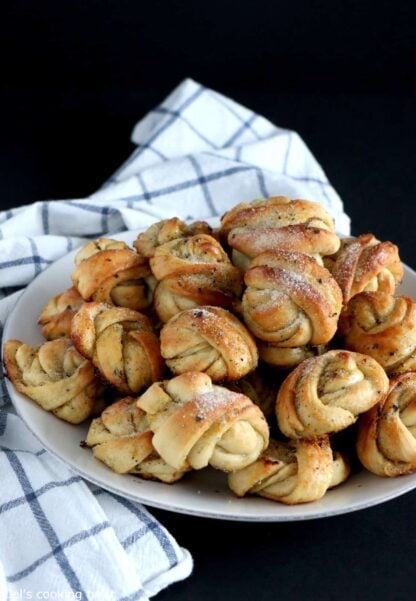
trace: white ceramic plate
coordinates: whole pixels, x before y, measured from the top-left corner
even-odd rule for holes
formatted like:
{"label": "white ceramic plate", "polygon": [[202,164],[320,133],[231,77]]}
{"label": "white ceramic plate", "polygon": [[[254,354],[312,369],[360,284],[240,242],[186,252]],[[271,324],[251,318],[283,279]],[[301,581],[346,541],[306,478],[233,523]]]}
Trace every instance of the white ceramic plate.
{"label": "white ceramic plate", "polygon": [[[133,476],[116,474],[95,458],[89,450],[80,447],[80,442],[86,438],[87,425],[73,426],[58,419],[51,414],[44,411],[31,400],[16,392],[11,384],[7,381],[8,390],[17,411],[29,428],[46,449],[86,479],[108,490],[132,500],[141,502],[147,505],[181,513],[214,518],[244,521],[291,521],[318,518],[355,511],[387,501],[416,488],[416,474],[393,479],[379,478],[365,471],[353,476],[345,483],[327,493],[324,498],[317,502],[289,507],[257,497],[235,498],[227,488],[225,474],[211,469],[192,473],[179,482],[172,485],[142,480]],[[42,339],[37,319],[42,308],[51,297],[69,287],[75,251],[54,263],[37,277],[28,287],[19,300],[4,329],[4,340],[15,338],[34,345],[41,343]],[[416,273],[406,266],[404,280],[400,292],[416,298]],[[136,232],[126,232],[115,237],[131,244],[136,237]]]}

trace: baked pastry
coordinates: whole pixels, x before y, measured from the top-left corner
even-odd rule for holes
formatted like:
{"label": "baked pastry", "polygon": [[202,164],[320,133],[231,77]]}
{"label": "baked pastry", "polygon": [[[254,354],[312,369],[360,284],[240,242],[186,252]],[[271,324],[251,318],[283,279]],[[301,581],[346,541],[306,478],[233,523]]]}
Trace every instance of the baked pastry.
{"label": "baked pastry", "polygon": [[344,304],[347,304],[352,297],[361,292],[382,290],[386,292],[394,293],[403,276],[403,268],[398,251],[398,247],[389,241],[381,242],[371,233],[361,235],[356,238],[349,238],[342,240],[340,250],[334,255],[325,259],[325,264],[338,283],[342,291]]}
{"label": "baked pastry", "polygon": [[251,335],[240,321],[228,311],[219,307],[203,306],[193,309],[189,309],[175,315],[165,324],[160,333],[161,353],[171,371],[176,375],[188,371],[198,371],[203,372],[210,376],[213,381],[228,380],[237,380],[257,368],[258,356],[256,345]]}
{"label": "baked pastry", "polygon": [[76,267],[71,276],[73,284],[85,301],[98,301],[135,310],[144,310],[151,305],[153,298],[153,291],[155,284],[147,259],[137,254],[123,242],[110,239],[102,238],[88,243],[77,252],[75,259]]}
{"label": "baked pastry", "polygon": [[138,475],[145,479],[154,479],[169,483],[175,482],[183,476],[184,472],[179,471],[166,464],[157,454],[153,448],[152,442],[153,434],[149,428],[145,413],[136,406],[137,399],[130,397],[126,397],[114,403],[105,409],[100,417],[93,420],[89,428],[85,443],[91,448],[95,457],[104,463],[114,471],[121,474],[129,473]]}
{"label": "baked pastry", "polygon": [[250,203],[241,203],[222,216],[220,233],[222,240],[227,243],[233,249],[232,256],[233,263],[243,269],[247,269],[251,259],[264,252],[277,249],[301,252],[312,256],[322,265],[322,256],[334,254],[339,249],[340,241],[338,237],[334,232],[334,223],[332,218],[321,205],[307,200],[292,200],[283,196],[256,200]]}
{"label": "baked pastry", "polygon": [[389,374],[396,374],[416,370],[416,303],[408,297],[402,296],[395,297],[388,293],[372,292],[363,292],[353,297],[348,304],[340,319],[339,326],[340,333],[344,335],[345,347],[371,356],[379,362]]}
{"label": "baked pastry", "polygon": [[416,471],[416,372],[403,374],[391,380],[389,391],[379,404],[360,417],[357,441],[357,451],[359,459],[368,470],[380,476],[396,477]]}
{"label": "baked pastry", "polygon": [[175,216],[174,218],[163,220],[153,224],[146,230],[138,235],[137,239],[133,244],[139,254],[145,257],[149,258],[153,256],[156,248],[166,243],[179,238],[185,238],[200,234],[212,234],[212,229],[205,221],[197,221],[190,224],[187,224]]}
{"label": "baked pastry", "polygon": [[58,339],[46,342],[35,348],[18,340],[8,340],[4,346],[4,361],[8,376],[16,390],[32,399],[45,410],[51,412],[61,419],[77,425],[88,417],[101,405],[103,390],[103,384],[97,376],[92,363],[79,354],[68,338],[56,338]]}
{"label": "baked pastry", "polygon": [[279,346],[279,343],[265,342],[258,340],[257,345],[260,359],[269,364],[282,369],[292,369],[306,359],[323,354],[328,350],[326,345],[318,345],[316,346],[308,345],[297,347],[288,348]]}
{"label": "baked pastry", "polygon": [[154,255],[150,260],[150,265],[155,276],[159,282],[156,288],[154,300],[157,313],[162,321],[166,322],[177,313],[183,310],[202,305],[213,305],[228,308],[233,307],[239,300],[242,294],[243,282],[242,272],[231,263],[227,255],[217,240],[208,235],[201,234],[182,239],[177,239],[156,248]]}
{"label": "baked pastry", "polygon": [[228,382],[224,384],[229,390],[243,394],[252,400],[261,410],[267,419],[274,414],[277,391],[278,386],[277,386],[274,378],[274,386],[271,385],[265,375],[256,370],[238,381]]}
{"label": "baked pastry", "polygon": [[153,446],[166,463],[181,471],[190,468],[201,469],[209,465],[227,472],[238,470],[255,461],[268,444],[269,432],[267,423],[260,409],[247,397],[213,384],[208,375],[198,372],[187,372],[167,381],[155,383],[138,399],[138,406],[146,412],[150,427],[154,433]]}
{"label": "baked pastry", "polygon": [[52,340],[61,337],[69,337],[72,318],[84,302],[77,290],[73,286],[66,291],[51,298],[42,310],[39,317],[38,322],[42,326],[42,335],[48,340]]}
{"label": "baked pastry", "polygon": [[371,357],[357,353],[341,350],[332,350],[318,357],[308,359],[300,364],[285,380],[279,390],[276,403],[276,415],[280,430],[289,438],[310,438],[342,430],[354,423],[360,413],[367,411],[382,399],[388,388],[388,379],[382,367]]}
{"label": "baked pastry", "polygon": [[162,377],[164,368],[158,339],[151,326],[149,319],[140,313],[127,308],[113,307],[104,303],[92,302],[84,304],[72,320],[71,331],[71,337],[78,351],[93,362],[104,378],[123,394],[134,394]]}
{"label": "baked pastry", "polygon": [[323,436],[309,440],[302,439],[286,443],[270,440],[269,446],[256,461],[242,470],[229,474],[228,479],[229,488],[237,495],[241,497],[248,493],[254,494],[290,505],[309,502],[322,498],[328,489],[337,485],[346,480],[350,472],[350,467],[345,457],[339,453],[333,455],[328,436]]}
{"label": "baked pastry", "polygon": [[318,345],[327,343],[336,332],[338,319],[341,309],[342,299],[338,284],[327,270],[310,257],[301,253],[277,250],[264,253],[254,259],[245,275],[246,288],[242,300],[242,308],[244,320],[250,331],[261,340],[274,343],[278,346],[291,348],[307,345]]}

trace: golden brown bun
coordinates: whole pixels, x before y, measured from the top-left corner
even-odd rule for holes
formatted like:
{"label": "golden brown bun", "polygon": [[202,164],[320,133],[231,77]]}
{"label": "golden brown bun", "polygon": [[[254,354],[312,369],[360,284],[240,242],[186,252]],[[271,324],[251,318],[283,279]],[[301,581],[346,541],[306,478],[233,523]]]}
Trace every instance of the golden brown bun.
{"label": "golden brown bun", "polygon": [[42,325],[42,335],[48,340],[52,340],[61,337],[69,337],[72,318],[84,302],[77,290],[73,286],[67,290],[51,298],[42,310],[39,317],[38,323]]}
{"label": "golden brown bun", "polygon": [[92,360],[104,378],[121,392],[125,394],[132,394],[162,377],[164,368],[158,339],[153,330],[149,319],[145,316],[130,309],[118,307],[112,307],[104,303],[93,302],[84,304],[73,319],[71,327],[71,337],[75,346],[81,354]]}
{"label": "golden brown bun", "polygon": [[232,265],[221,245],[211,236],[201,234],[190,237],[176,240],[158,247],[150,261],[151,268],[155,276],[159,281],[155,291],[155,308],[161,320],[165,323],[178,312],[201,305],[213,305],[231,309],[239,300],[243,287],[242,271]]}
{"label": "golden brown bun", "polygon": [[269,198],[255,200],[249,203],[240,203],[221,217],[221,227],[220,231],[221,239],[227,239],[231,231],[237,228],[260,228],[273,226],[284,227],[302,224],[306,226],[334,231],[334,220],[320,204],[306,200],[291,200],[283,195]]}
{"label": "golden brown bun", "polygon": [[88,243],[78,251],[75,259],[76,267],[72,274],[72,282],[84,300],[89,301],[105,302],[117,306],[138,310],[143,310],[151,305],[155,283],[147,260],[136,253],[123,242],[110,239],[103,238]]}
{"label": "golden brown bun", "polygon": [[359,459],[368,470],[380,476],[394,477],[416,471],[416,373],[406,373],[392,379],[388,393],[382,401],[361,417],[359,423],[359,431],[357,441],[357,451]]}
{"label": "golden brown bun", "polygon": [[240,469],[253,462],[267,446],[269,438],[268,426],[261,410],[245,396],[212,384],[211,379],[206,374],[198,372],[187,372],[170,380],[153,384],[138,400],[138,406],[146,412],[151,429],[154,433],[153,446],[167,463],[178,470],[192,469],[201,469],[209,465],[227,472]]}
{"label": "golden brown bun", "polygon": [[161,353],[171,371],[176,375],[188,371],[198,371],[207,373],[213,381],[228,380],[237,380],[256,368],[258,361],[258,354],[254,340],[243,324],[233,315],[224,309],[211,306],[204,306],[184,311],[176,315],[165,324],[160,333]]}
{"label": "golden brown bun", "polygon": [[311,227],[301,224],[282,227],[278,224],[259,227],[241,227],[233,229],[228,236],[228,243],[233,249],[232,258],[234,264],[243,269],[248,269],[251,259],[267,251],[272,251],[277,249],[300,252],[313,257],[319,264],[323,264],[322,257],[336,253],[340,245],[340,240],[336,234],[330,230]]}
{"label": "golden brown bun", "polygon": [[327,270],[310,257],[301,253],[277,251],[263,253],[254,259],[245,275],[247,288],[243,295],[242,306],[244,321],[251,332],[260,339],[284,347],[299,347],[307,344],[318,345],[327,343],[336,332],[338,319],[341,308],[342,299],[338,284]]}
{"label": "golden brown bun", "polygon": [[93,414],[103,392],[103,387],[100,380],[96,375],[92,363],[79,354],[68,338],[59,338],[45,343],[35,348],[17,340],[8,340],[4,346],[4,361],[8,376],[16,390],[31,398],[45,410],[53,413],[61,419],[71,423],[78,424]]}
{"label": "golden brown bun", "polygon": [[387,292],[393,293],[403,277],[403,267],[400,260],[397,246],[390,242],[380,242],[371,233],[361,235],[356,238],[350,238],[342,240],[340,250],[333,256],[325,259],[325,265],[331,272],[342,290],[344,304],[347,304],[350,299],[357,294],[364,291],[372,292],[381,289]]}
{"label": "golden brown bun", "polygon": [[137,399],[130,397],[126,397],[114,403],[105,409],[100,417],[92,421],[87,435],[86,444],[92,448],[94,456],[116,472],[121,474],[128,473],[136,474],[146,479],[155,479],[170,483],[176,481],[182,477],[184,473],[173,469],[160,458],[154,450],[152,443],[153,434],[149,428],[145,413],[136,406]]}
{"label": "golden brown bun", "polygon": [[292,369],[306,359],[323,354],[328,350],[326,345],[322,345],[314,346],[308,345],[297,347],[288,348],[279,346],[279,343],[275,344],[269,342],[265,342],[258,340],[258,348],[260,359],[269,364],[282,369]]}
{"label": "golden brown bun", "polygon": [[242,470],[228,475],[228,485],[236,495],[241,497],[248,493],[254,494],[290,505],[309,502],[322,498],[328,489],[337,485],[347,479],[350,472],[349,465],[344,456],[338,453],[333,456],[328,436],[324,436],[310,440],[291,441],[287,443],[271,440],[269,446],[255,462]]}
{"label": "golden brown bun", "polygon": [[343,350],[332,350],[318,357],[308,359],[302,363],[285,379],[277,395],[276,414],[280,430],[290,438],[312,438],[328,433],[340,431],[354,423],[360,413],[367,411],[382,399],[388,388],[388,379],[383,369],[375,360],[368,356]]}
{"label": "golden brown bun", "polygon": [[199,234],[212,234],[212,229],[205,221],[197,221],[188,225],[177,217],[160,221],[152,225],[145,231],[139,234],[136,241],[133,244],[139,254],[149,258],[153,256],[156,248],[166,243],[179,238],[184,238]]}
{"label": "golden brown bun", "polygon": [[204,270],[223,264],[230,265],[229,258],[221,246],[216,239],[209,235],[201,234],[186,238],[174,240],[156,248],[153,256],[150,260],[150,265],[153,273],[158,281],[173,275],[185,273],[199,273]]}
{"label": "golden brown bun", "polygon": [[387,293],[375,292],[364,292],[353,297],[348,304],[346,310],[342,313],[339,324],[340,333],[344,335],[346,348],[369,355],[378,361],[389,374],[398,374],[416,370],[416,304],[412,299],[402,296],[395,297]]}

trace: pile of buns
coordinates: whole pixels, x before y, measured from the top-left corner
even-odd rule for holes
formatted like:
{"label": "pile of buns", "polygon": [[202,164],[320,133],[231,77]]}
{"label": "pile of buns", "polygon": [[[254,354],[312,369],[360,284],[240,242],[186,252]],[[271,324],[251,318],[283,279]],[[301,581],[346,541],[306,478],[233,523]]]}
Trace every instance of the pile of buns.
{"label": "pile of buns", "polygon": [[345,481],[351,472],[349,457],[337,447],[337,433],[349,429],[357,455],[363,466],[379,476],[396,476],[416,471],[416,302],[395,293],[404,273],[396,245],[378,240],[370,233],[341,241],[335,233],[333,220],[321,206],[311,201],[275,197],[239,204],[224,215],[216,231],[203,221],[185,225],[178,217],[158,222],[139,235],[132,246],[108,238],[87,243],[76,255],[71,288],[51,299],[38,317],[46,341],[37,348],[16,340],[7,341],[3,350],[7,373],[15,388],[58,417],[75,424],[92,418],[85,443],[97,458],[114,471],[174,483],[190,471],[212,467],[228,474],[228,486],[237,495],[255,494],[291,505],[320,499],[328,489]]}

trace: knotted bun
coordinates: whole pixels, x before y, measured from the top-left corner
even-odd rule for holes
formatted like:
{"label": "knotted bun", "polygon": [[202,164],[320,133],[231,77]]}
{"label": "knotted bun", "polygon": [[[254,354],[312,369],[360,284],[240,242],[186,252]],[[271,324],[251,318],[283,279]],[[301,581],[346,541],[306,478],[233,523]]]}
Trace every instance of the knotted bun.
{"label": "knotted bun", "polygon": [[281,347],[297,347],[309,344],[318,345],[327,343],[335,334],[342,301],[341,293],[337,284],[329,272],[310,257],[298,252],[276,251],[263,253],[254,259],[245,275],[245,280],[247,287],[242,300],[242,309],[245,323],[251,332],[262,340],[273,343]]}
{"label": "knotted bun", "polygon": [[75,258],[76,267],[72,274],[72,283],[85,301],[105,302],[112,305],[129,308],[135,310],[144,310],[151,305],[153,297],[153,291],[155,283],[147,259],[139,255],[130,248],[124,242],[103,238],[88,243],[79,250]]}
{"label": "knotted bun", "polygon": [[277,395],[276,414],[280,430],[290,438],[310,438],[345,429],[356,421],[359,414],[367,411],[382,399],[388,388],[388,379],[383,369],[375,360],[368,356],[343,350],[332,350],[320,356],[306,360],[290,373],[283,383]]}
{"label": "knotted bun", "polygon": [[388,293],[372,292],[363,292],[353,297],[341,317],[339,325],[340,333],[344,335],[346,348],[369,355],[378,361],[389,374],[397,374],[416,370],[416,303],[410,298],[403,296],[395,297]]}
{"label": "knotted bun", "polygon": [[381,242],[371,233],[361,235],[356,238],[349,238],[342,240],[340,250],[334,255],[325,259],[325,265],[329,269],[341,288],[344,304],[357,294],[364,291],[372,291],[383,290],[387,292],[394,293],[403,276],[403,270],[398,251],[398,247],[389,241]]}
{"label": "knotted bun", "polygon": [[309,440],[303,440],[291,441],[287,443],[271,440],[269,446],[256,461],[242,470],[233,473],[228,476],[228,485],[236,495],[241,497],[248,493],[254,494],[290,505],[314,501],[323,497],[328,489],[341,483],[347,478],[350,472],[349,465],[344,456],[339,453],[333,454],[327,435]]}
{"label": "knotted bun", "polygon": [[256,345],[252,337],[243,324],[233,315],[224,309],[211,306],[205,306],[184,311],[174,316],[162,329],[160,335],[162,356],[173,373],[178,374],[188,371],[196,371],[205,372],[213,381],[226,380],[237,380],[256,368],[258,360],[258,355]]}
{"label": "knotted bun", "polygon": [[48,340],[52,340],[61,337],[69,337],[72,319],[75,314],[84,302],[77,290],[73,286],[67,290],[51,298],[42,310],[39,317],[38,322],[42,326],[42,335]]}
{"label": "knotted bun", "polygon": [[51,412],[64,421],[77,424],[83,421],[93,413],[102,403],[103,386],[96,374],[92,363],[77,352],[69,339],[61,337],[44,343],[35,348],[18,340],[8,340],[4,346],[4,361],[8,376],[17,390],[32,399],[45,410]]}
{"label": "knotted bun", "polygon": [[146,479],[154,479],[169,483],[176,481],[182,477],[184,473],[176,470],[169,466],[158,456],[153,447],[152,442],[153,434],[149,428],[145,412],[137,407],[135,398],[127,397],[114,403],[105,409],[99,418],[94,419],[91,424],[86,439],[86,444],[92,448],[94,456],[116,472],[122,474],[129,473],[138,475]]}
{"label": "knotted bun", "polygon": [[125,394],[131,394],[139,391],[162,377],[164,368],[158,339],[151,326],[149,319],[145,316],[130,309],[118,307],[112,307],[104,303],[93,302],[84,304],[73,319],[71,327],[71,337],[76,347],[81,354],[92,360],[105,379],[121,392]]}
{"label": "knotted bun", "polygon": [[357,451],[359,459],[368,470],[380,476],[394,477],[416,471],[416,373],[406,373],[392,379],[388,393],[380,403],[374,407],[360,418],[357,442]]}
{"label": "knotted bun", "polygon": [[200,470],[208,465],[227,472],[240,469],[253,462],[267,446],[269,438],[268,426],[262,412],[248,397],[212,384],[211,379],[206,374],[198,372],[187,372],[170,380],[153,384],[138,400],[138,406],[146,412],[150,427],[154,433],[153,446],[163,459],[170,465],[179,470],[191,468]]}

